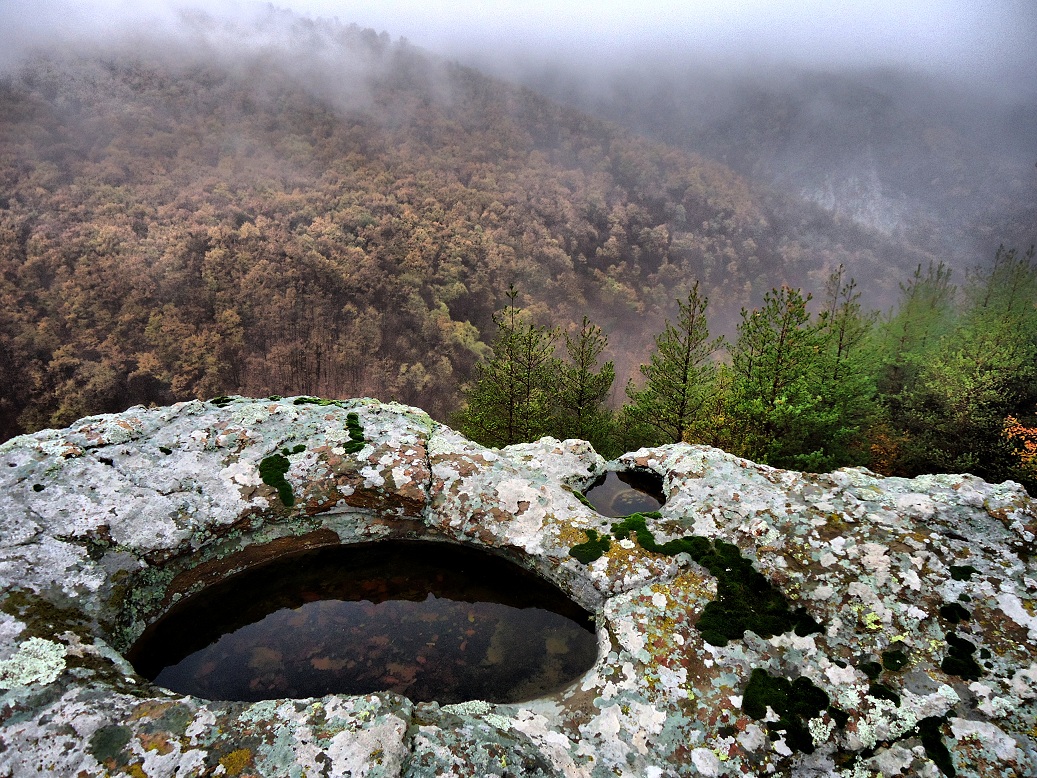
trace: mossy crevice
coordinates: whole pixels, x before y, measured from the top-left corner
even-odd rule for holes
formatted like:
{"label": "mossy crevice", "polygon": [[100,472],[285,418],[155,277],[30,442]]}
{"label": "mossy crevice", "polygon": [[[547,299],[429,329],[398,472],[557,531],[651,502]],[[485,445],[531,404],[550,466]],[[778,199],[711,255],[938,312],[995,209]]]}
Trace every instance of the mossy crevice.
{"label": "mossy crevice", "polygon": [[946,722],[946,717],[930,716],[919,722],[916,731],[921,741],[927,757],[937,766],[944,775],[954,778],[956,773],[951,754],[943,740],[943,735],[941,728]]}
{"label": "mossy crevice", "polygon": [[[777,721],[767,721],[766,725],[770,738],[776,741],[784,730],[787,747],[795,751],[811,754],[814,750],[814,743],[806,722],[831,709],[829,696],[803,675],[793,680],[778,676],[773,676],[760,668],[755,668],[743,694],[742,709],[745,714],[756,720],[766,719],[768,708],[779,717]],[[845,718],[833,716],[833,721],[845,723]]]}
{"label": "mossy crevice", "polygon": [[978,647],[971,642],[956,635],[954,631],[946,633],[945,638],[948,644],[948,652],[941,664],[941,669],[949,675],[954,675],[969,681],[978,681],[983,674],[983,670],[973,657]]}
{"label": "mossy crevice", "polygon": [[596,510],[593,505],[589,500],[584,493],[576,489],[570,489],[572,493],[581,504],[588,508],[592,510]]}
{"label": "mossy crevice", "polygon": [[894,672],[898,672],[906,666],[909,660],[906,649],[890,649],[882,652],[882,668]]}
{"label": "mossy crevice", "polygon": [[[729,640],[740,640],[748,629],[765,638],[792,631],[801,637],[821,631],[820,625],[802,608],[792,610],[784,596],[745,558],[734,544],[695,535],[676,538],[660,544],[647,527],[646,517],[659,518],[660,514],[634,513],[611,526],[614,537],[621,539],[634,535],[639,545],[647,552],[671,556],[684,552],[708,570],[717,580],[717,597],[707,604],[695,625],[706,643],[718,646],[726,645]],[[587,529],[588,542],[572,547],[569,554],[585,564],[590,564],[609,550],[609,537]]]}
{"label": "mossy crevice", "polygon": [[970,580],[972,575],[979,572],[976,568],[971,565],[951,565],[949,569],[952,579],[956,581],[965,581]]}

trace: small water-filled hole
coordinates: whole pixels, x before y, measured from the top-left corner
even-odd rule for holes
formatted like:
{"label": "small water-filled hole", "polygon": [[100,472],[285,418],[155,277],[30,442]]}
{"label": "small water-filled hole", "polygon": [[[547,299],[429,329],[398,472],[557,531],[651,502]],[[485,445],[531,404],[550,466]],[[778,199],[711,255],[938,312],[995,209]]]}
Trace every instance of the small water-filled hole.
{"label": "small water-filled hole", "polygon": [[662,485],[662,478],[656,474],[630,471],[617,472],[611,471],[595,481],[584,495],[598,513],[611,517],[624,517],[636,512],[648,512],[658,510],[665,501]]}
{"label": "small water-filled hole", "polygon": [[387,541],[294,554],[228,578],[188,599],[147,629],[127,655],[140,674],[173,691],[212,700],[257,700],[395,691],[414,700],[447,704],[477,699],[493,702],[520,702],[561,690],[585,673],[597,659],[597,643],[591,616],[547,581],[502,558],[484,552],[440,542]]}

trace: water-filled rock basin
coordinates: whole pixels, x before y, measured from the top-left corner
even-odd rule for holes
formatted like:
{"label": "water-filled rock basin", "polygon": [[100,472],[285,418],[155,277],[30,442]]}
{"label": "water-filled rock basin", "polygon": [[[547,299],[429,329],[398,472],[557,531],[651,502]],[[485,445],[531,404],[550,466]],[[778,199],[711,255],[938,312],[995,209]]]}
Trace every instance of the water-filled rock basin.
{"label": "water-filled rock basin", "polygon": [[286,556],[228,578],[183,601],[142,635],[128,655],[138,671],[164,688],[206,699],[251,701],[393,691],[415,700],[447,704],[476,699],[492,702],[519,702],[561,690],[591,668],[597,657],[597,642],[589,614],[544,580],[497,556],[448,543],[393,541],[332,548]]}
{"label": "water-filled rock basin", "polygon": [[649,512],[658,510],[665,500],[660,476],[632,471],[615,472],[611,471],[595,481],[585,493],[587,499],[597,512],[609,517],[624,517],[636,512]]}

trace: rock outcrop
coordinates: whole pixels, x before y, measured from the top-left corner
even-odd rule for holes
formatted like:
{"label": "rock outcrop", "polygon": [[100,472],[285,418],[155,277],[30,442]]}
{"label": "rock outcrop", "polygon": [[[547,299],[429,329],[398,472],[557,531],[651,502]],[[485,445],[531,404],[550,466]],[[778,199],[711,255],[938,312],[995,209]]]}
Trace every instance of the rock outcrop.
{"label": "rock outcrop", "polygon": [[[859,468],[820,475],[778,471],[701,446],[675,445],[632,452],[608,464],[584,442],[547,440],[498,450],[483,449],[413,408],[362,400],[221,398],[83,419],[68,429],[14,438],[0,449],[0,775],[129,776],[714,776],[1030,776],[1037,775],[1037,570],[1033,561],[1037,506],[1017,484],[992,485],[967,475],[883,478]],[[147,626],[178,600],[213,581],[289,551],[392,538],[482,546],[535,571],[596,616],[600,654],[594,667],[566,690],[547,698],[507,705],[417,703],[393,693],[251,703],[207,701],[170,693],[138,676],[122,655]],[[659,513],[622,522],[597,515],[577,494],[607,469],[652,471],[662,477],[667,501]]]}

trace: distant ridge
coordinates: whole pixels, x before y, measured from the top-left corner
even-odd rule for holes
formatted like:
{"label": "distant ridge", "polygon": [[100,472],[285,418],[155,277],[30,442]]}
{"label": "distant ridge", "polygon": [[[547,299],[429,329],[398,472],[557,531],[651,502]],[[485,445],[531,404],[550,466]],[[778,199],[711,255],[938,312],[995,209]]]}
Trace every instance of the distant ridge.
{"label": "distant ridge", "polygon": [[226,394],[374,395],[420,405],[442,418],[457,406],[459,385],[486,349],[492,314],[513,282],[530,313],[563,326],[589,313],[608,333],[621,382],[637,368],[663,316],[695,279],[710,297],[715,330],[731,328],[739,310],[779,283],[819,286],[832,268],[844,262],[876,303],[885,301],[905,272],[931,255],[790,198],[763,193],[726,166],[633,133],[370,30],[271,10],[250,28],[224,28],[210,17],[188,19],[187,37],[28,59],[0,79],[0,434],[6,436],[129,405]]}

